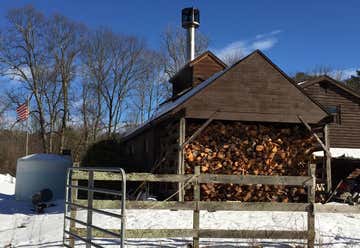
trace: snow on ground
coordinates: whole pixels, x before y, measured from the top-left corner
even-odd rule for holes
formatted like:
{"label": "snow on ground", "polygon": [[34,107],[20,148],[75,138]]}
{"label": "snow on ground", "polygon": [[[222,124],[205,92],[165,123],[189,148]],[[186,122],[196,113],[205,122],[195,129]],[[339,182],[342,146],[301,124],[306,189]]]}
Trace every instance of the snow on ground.
{"label": "snow on ground", "polygon": [[[343,157],[355,159],[360,159],[360,149],[346,148],[330,148],[331,157],[334,158]],[[318,152],[314,152],[313,154],[318,157],[322,157],[324,156],[324,152],[322,151],[316,151]]]}
{"label": "snow on ground", "polygon": [[0,194],[2,194],[13,195],[15,192],[15,178],[8,174],[5,175],[1,174],[0,175]]}
{"label": "snow on ground", "polygon": [[[32,205],[28,202],[15,201],[14,195],[15,179],[8,175],[0,175],[0,247],[62,247],[63,223],[63,203],[59,201],[55,202],[56,206],[46,209],[46,214],[38,215],[31,211]],[[266,229],[275,230],[302,230],[306,228],[306,213],[272,212],[247,212],[223,211],[211,212],[201,211],[201,228],[243,229],[262,230]],[[360,214],[332,214],[322,213],[316,215],[316,242],[319,247],[360,247]],[[127,210],[127,225],[128,229],[165,228],[192,228],[192,211],[146,210]],[[255,244],[260,244],[264,247],[292,247],[297,244],[305,244],[302,240],[293,241],[253,240],[211,239],[201,240],[202,247],[248,247]],[[135,239],[127,241],[127,247],[184,247],[191,242],[190,239],[175,238],[173,239]],[[117,228],[120,224],[114,219],[94,214],[94,225],[110,228]],[[102,244],[107,244],[107,247],[116,247],[108,240],[96,240]],[[78,213],[78,219],[85,219],[85,211]]]}

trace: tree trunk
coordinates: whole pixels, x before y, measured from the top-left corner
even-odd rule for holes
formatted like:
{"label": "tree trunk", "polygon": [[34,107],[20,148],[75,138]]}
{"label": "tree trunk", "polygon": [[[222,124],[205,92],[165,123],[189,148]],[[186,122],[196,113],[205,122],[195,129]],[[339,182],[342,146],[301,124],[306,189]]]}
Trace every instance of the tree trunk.
{"label": "tree trunk", "polygon": [[47,140],[46,135],[45,120],[44,116],[42,103],[40,99],[39,100],[39,96],[35,93],[35,98],[37,103],[38,109],[39,118],[40,130],[41,139],[43,150],[44,153],[48,153]]}
{"label": "tree trunk", "polygon": [[65,79],[64,79],[62,84],[63,100],[63,110],[62,123],[60,133],[60,152],[64,150],[65,148],[65,132],[67,127],[68,113],[68,81]]}

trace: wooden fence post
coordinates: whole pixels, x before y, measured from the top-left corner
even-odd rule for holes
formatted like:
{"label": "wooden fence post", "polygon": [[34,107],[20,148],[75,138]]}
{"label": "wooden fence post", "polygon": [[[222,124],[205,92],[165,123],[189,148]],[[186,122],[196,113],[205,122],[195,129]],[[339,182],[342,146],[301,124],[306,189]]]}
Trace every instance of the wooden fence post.
{"label": "wooden fence post", "polygon": [[308,215],[307,213],[308,219],[308,248],[314,248],[315,240],[315,216],[314,212],[315,198],[316,178],[316,164],[309,164],[309,169],[308,167],[309,172],[309,176],[313,177],[312,178],[312,182],[308,187],[308,201],[310,205],[308,209]]}
{"label": "wooden fence post", "polygon": [[[193,213],[193,229],[195,233],[195,235],[193,238],[193,248],[199,248],[199,239],[200,219],[200,212],[199,208],[200,194],[200,187],[199,182],[197,177],[194,184],[194,193],[193,191],[194,197],[194,201],[196,202],[196,206]],[[194,171],[195,176],[201,175],[200,174],[200,166],[195,166]]]}
{"label": "wooden fence post", "polygon": [[[74,203],[77,198],[77,196],[78,190],[74,188],[70,188],[71,195],[70,196],[70,202]],[[76,219],[76,215],[77,209],[75,206],[70,206],[70,216],[72,219]],[[70,232],[74,232],[76,227],[76,224],[74,220],[70,220]],[[71,235],[69,238],[69,246],[71,247],[75,247],[75,240]],[[78,180],[75,180],[71,179],[71,185],[78,186]]]}
{"label": "wooden fence post", "polygon": [[[87,240],[91,242],[92,240],[92,226],[91,228],[92,222],[92,217],[93,199],[94,193],[92,190],[94,187],[94,171],[88,171],[88,188],[90,189],[87,193],[87,202],[88,200],[87,208],[88,206],[87,215]],[[90,243],[86,243],[86,248],[91,248],[91,244]]]}
{"label": "wooden fence post", "polygon": [[[327,192],[330,192],[332,189],[332,181],[331,162],[331,154],[327,152],[326,154],[325,152],[326,158],[325,156],[326,162],[326,174]],[[324,137],[325,145],[327,150],[330,151],[330,146],[329,131],[329,127],[327,123],[324,128]]]}
{"label": "wooden fence post", "polygon": [[[185,118],[180,118],[179,125],[179,144],[178,163],[178,174],[182,175],[185,173],[184,162],[184,150],[182,146],[182,145],[185,141],[186,126],[186,122]],[[185,189],[183,188],[184,184],[185,183],[178,183],[178,192],[179,190],[178,196],[178,200],[182,202],[183,200],[184,202]]]}

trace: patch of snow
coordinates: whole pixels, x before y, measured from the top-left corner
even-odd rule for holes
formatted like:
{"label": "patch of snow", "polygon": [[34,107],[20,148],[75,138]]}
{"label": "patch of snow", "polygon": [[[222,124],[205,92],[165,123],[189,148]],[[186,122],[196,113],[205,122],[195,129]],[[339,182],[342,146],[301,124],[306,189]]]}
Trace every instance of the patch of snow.
{"label": "patch of snow", "polygon": [[22,161],[37,160],[57,160],[55,161],[62,160],[67,160],[65,161],[71,160],[70,156],[55,154],[48,154],[42,153],[38,153],[36,154],[30,154],[30,155],[19,158],[18,161]]}
{"label": "patch of snow", "polygon": [[[360,159],[360,149],[344,148],[330,148],[330,152],[332,157],[334,158],[343,157],[349,158]],[[314,152],[313,154],[318,157],[323,157],[323,151],[316,151],[318,152]]]}
{"label": "patch of snow", "polygon": [[304,81],[299,82],[296,84],[301,85],[307,82],[306,80]]}
{"label": "patch of snow", "polygon": [[[63,227],[63,201],[55,202],[56,206],[45,209],[45,214],[37,215],[31,210],[31,202],[15,201],[13,193],[15,179],[8,175],[0,175],[0,247],[11,245],[11,247],[62,247]],[[200,228],[219,229],[285,230],[302,230],[306,229],[307,218],[305,213],[277,212],[218,211],[214,212],[200,211]],[[316,243],[324,247],[360,247],[360,214],[338,214],[316,213]],[[127,210],[127,227],[132,229],[165,228],[192,228],[192,211],[151,210]],[[225,239],[200,239],[201,245],[209,247],[248,247],[255,244],[262,245],[262,247],[291,247],[299,244],[304,246],[305,240],[257,240]],[[128,248],[133,247],[187,247],[191,242],[190,238],[179,238],[166,239],[130,239],[126,241]],[[104,228],[119,228],[120,224],[118,220],[94,213],[93,224]],[[100,243],[107,247],[117,247],[113,241],[105,239],[97,239],[95,243]],[[86,220],[86,210],[78,212],[77,219]],[[115,213],[119,210],[110,210]]]}
{"label": "patch of snow", "polygon": [[[9,174],[5,174],[7,175],[0,174],[0,194],[12,195],[15,194],[15,181],[16,183],[15,177],[13,177]],[[0,200],[1,201],[1,197]],[[1,205],[1,202],[0,203]]]}
{"label": "patch of snow", "polygon": [[13,195],[15,192],[15,186],[16,180],[14,176],[13,178],[10,174],[2,175],[4,174],[0,174],[0,194]]}

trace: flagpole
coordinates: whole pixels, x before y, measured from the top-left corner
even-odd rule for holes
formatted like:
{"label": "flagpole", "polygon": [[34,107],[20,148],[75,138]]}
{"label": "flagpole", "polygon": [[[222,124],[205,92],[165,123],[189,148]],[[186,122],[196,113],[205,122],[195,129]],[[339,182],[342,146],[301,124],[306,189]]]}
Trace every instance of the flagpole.
{"label": "flagpole", "polygon": [[[28,151],[29,141],[29,119],[30,115],[28,115],[26,122],[26,149],[25,153],[27,153],[24,155],[28,156],[29,150]],[[27,99],[27,111],[29,111],[30,113],[29,102],[29,96]]]}

